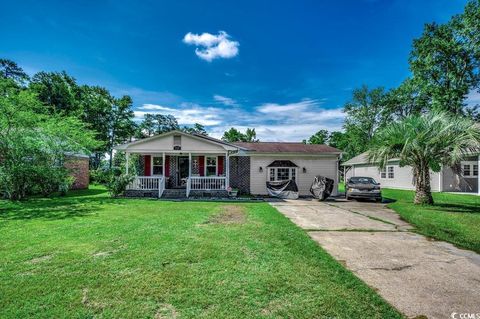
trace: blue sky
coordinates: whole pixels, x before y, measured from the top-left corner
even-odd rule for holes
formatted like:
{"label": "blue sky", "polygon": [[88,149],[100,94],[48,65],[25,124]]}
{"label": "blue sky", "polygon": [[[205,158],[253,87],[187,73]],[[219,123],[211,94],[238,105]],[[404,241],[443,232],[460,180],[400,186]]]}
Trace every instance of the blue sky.
{"label": "blue sky", "polygon": [[2,38],[0,42],[0,56],[15,60],[30,74],[41,70],[54,71],[65,70],[81,83],[102,85],[116,95],[132,95],[137,118],[141,118],[145,112],[171,113],[176,116],[181,124],[188,125],[197,122],[204,124],[213,136],[219,137],[225,129],[234,126],[238,128],[255,127],[260,140],[300,141],[320,129],[339,130],[343,122],[342,105],[351,98],[351,89],[362,85],[392,87],[402,82],[409,74],[407,61],[413,39],[421,34],[424,22],[445,22],[453,15],[462,11],[466,1],[454,0],[423,0],[279,1],[111,1],[4,1],[0,15]]}

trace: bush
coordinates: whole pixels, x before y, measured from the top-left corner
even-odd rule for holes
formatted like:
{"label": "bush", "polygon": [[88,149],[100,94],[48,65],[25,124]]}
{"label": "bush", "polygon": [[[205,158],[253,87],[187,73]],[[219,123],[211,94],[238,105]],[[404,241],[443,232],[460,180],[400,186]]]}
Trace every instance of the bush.
{"label": "bush", "polygon": [[109,192],[112,197],[119,197],[120,195],[124,195],[126,189],[129,184],[134,181],[134,177],[135,176],[131,175],[122,174],[117,176],[115,175],[112,176],[109,183],[107,184],[107,188]]}
{"label": "bush", "polygon": [[97,184],[106,185],[110,182],[112,175],[112,171],[107,168],[99,168],[94,170],[90,170],[90,182],[94,184]]}

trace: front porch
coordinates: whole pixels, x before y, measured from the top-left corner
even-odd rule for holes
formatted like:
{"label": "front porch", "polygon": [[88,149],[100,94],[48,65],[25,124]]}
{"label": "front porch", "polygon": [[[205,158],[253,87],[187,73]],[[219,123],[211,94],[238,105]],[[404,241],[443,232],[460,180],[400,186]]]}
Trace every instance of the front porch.
{"label": "front porch", "polygon": [[[229,153],[204,153],[190,152],[186,153],[182,152],[164,152],[160,153],[139,153],[137,171],[137,175],[134,180],[127,188],[127,196],[138,197],[178,198],[187,197],[203,197],[207,196],[222,197],[228,196],[229,180]],[[126,156],[127,173],[130,165],[130,153],[127,151]]]}

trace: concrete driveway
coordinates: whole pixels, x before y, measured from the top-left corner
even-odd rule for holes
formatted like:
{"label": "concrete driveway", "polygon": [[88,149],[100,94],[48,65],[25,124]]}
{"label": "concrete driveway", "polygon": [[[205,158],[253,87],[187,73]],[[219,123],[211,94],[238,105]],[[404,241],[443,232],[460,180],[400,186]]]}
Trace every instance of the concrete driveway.
{"label": "concrete driveway", "polygon": [[310,236],[335,258],[353,272],[405,315],[412,318],[423,316],[430,318],[452,318],[465,313],[480,317],[480,255],[470,251],[459,249],[448,243],[432,240],[409,231],[413,229],[409,224],[400,219],[398,215],[383,204],[340,200],[321,202],[309,199],[299,200],[275,200],[270,203],[296,224],[307,231]]}

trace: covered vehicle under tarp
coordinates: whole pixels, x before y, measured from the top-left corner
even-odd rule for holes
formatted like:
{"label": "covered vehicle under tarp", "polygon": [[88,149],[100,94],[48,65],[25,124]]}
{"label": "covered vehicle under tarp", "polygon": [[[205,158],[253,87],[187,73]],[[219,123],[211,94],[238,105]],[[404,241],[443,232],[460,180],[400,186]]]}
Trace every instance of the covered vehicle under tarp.
{"label": "covered vehicle under tarp", "polygon": [[299,195],[298,188],[294,180],[290,180],[286,181],[272,182],[267,181],[266,184],[267,190],[270,196],[279,198],[284,199],[298,199]]}
{"label": "covered vehicle under tarp", "polygon": [[330,196],[333,190],[334,182],[334,180],[323,176],[315,176],[314,180],[310,189],[311,194],[317,199],[322,200],[324,200]]}

